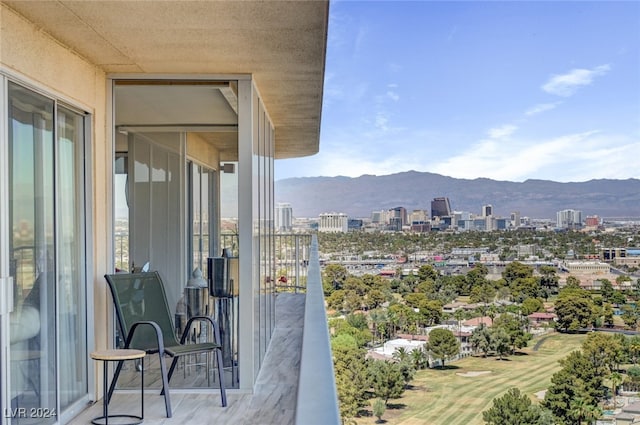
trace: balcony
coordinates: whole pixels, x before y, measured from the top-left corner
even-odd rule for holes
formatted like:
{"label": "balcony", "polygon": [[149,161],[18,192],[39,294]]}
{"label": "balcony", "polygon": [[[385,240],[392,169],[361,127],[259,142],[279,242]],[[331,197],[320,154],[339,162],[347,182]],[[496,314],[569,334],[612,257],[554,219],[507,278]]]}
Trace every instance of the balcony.
{"label": "balcony", "polygon": [[[188,424],[192,425],[216,423],[227,424],[336,424],[340,423],[330,347],[318,258],[317,243],[314,236],[310,248],[305,292],[299,286],[304,279],[295,279],[297,292],[282,292],[277,295],[276,308],[276,326],[252,395],[238,390],[228,390],[228,407],[220,407],[220,396],[217,389],[197,391],[171,390],[173,418],[166,418],[163,398],[156,389],[146,389],[144,399],[144,423],[152,425]],[[110,414],[126,413],[138,414],[140,410],[140,390],[126,390],[115,393],[109,406]],[[87,424],[93,418],[102,415],[101,399],[69,423],[73,425]]]}

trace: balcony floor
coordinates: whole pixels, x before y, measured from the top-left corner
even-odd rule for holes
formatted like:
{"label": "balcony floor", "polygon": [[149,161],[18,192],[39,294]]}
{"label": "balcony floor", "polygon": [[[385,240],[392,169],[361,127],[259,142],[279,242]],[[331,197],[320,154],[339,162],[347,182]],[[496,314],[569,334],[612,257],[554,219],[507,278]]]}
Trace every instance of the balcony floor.
{"label": "balcony floor", "polygon": [[[305,303],[305,294],[282,293],[277,296],[276,307],[276,326],[252,395],[235,390],[227,390],[228,404],[226,408],[221,407],[219,390],[213,389],[209,392],[189,393],[184,390],[171,390],[172,418],[166,418],[165,413],[164,399],[157,390],[145,390],[144,424],[150,425],[171,424],[207,425],[213,423],[227,424],[266,425],[294,424],[302,341]],[[109,406],[110,415],[122,413],[140,415],[140,391],[129,390],[125,392],[115,392]],[[84,425],[90,423],[91,419],[102,415],[103,404],[101,399],[71,421],[71,425]]]}

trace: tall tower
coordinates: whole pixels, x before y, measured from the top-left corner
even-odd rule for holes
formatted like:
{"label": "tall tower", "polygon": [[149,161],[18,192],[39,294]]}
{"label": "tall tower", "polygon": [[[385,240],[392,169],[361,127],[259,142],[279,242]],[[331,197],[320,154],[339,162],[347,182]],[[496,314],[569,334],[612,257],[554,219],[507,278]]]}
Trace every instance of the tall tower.
{"label": "tall tower", "polygon": [[488,217],[493,216],[493,208],[491,204],[486,205],[482,206],[482,216],[484,217]]}
{"label": "tall tower", "polygon": [[557,211],[557,221],[556,226],[559,228],[563,228],[574,229],[582,227],[582,212],[578,210],[566,209],[568,210]]}
{"label": "tall tower", "polygon": [[451,216],[451,209],[449,199],[446,197],[440,197],[434,198],[431,202],[431,218],[438,217],[447,217]]}
{"label": "tall tower", "polygon": [[276,205],[275,226],[277,231],[281,231],[288,232],[292,230],[293,219],[292,208],[291,204],[287,203],[280,203]]}
{"label": "tall tower", "polygon": [[515,228],[519,227],[521,223],[520,211],[515,211],[510,214],[511,226]]}

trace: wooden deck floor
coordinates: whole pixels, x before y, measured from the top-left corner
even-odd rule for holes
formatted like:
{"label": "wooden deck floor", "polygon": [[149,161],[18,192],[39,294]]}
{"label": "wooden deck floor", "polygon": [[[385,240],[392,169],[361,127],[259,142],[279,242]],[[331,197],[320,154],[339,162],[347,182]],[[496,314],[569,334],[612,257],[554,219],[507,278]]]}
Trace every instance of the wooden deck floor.
{"label": "wooden deck floor", "polygon": [[[285,425],[294,423],[303,330],[305,296],[301,294],[279,294],[276,303],[276,327],[257,380],[253,394],[243,394],[236,390],[227,391],[228,406],[224,408],[220,406],[220,390],[214,389],[206,393],[187,393],[180,391],[171,391],[173,418],[166,418],[165,414],[164,399],[157,390],[145,391],[145,401],[144,425],[168,425],[172,424],[189,425],[229,424],[256,425]],[[126,413],[140,415],[140,395],[139,391],[115,392],[109,406],[110,414]],[[89,424],[92,418],[102,415],[102,400],[91,406],[70,422],[71,425]]]}

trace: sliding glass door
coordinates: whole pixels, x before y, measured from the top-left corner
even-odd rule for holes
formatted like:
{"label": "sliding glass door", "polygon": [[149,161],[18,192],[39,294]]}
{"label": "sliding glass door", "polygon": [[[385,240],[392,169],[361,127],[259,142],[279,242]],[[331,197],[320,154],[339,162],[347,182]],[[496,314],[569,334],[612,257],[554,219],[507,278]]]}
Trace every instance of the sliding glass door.
{"label": "sliding glass door", "polygon": [[190,226],[189,257],[191,259],[190,272],[199,269],[206,278],[208,272],[207,268],[207,258],[222,255],[214,248],[214,252],[211,252],[211,248],[217,246],[211,243],[214,236],[214,228],[216,220],[214,205],[215,195],[214,189],[216,186],[215,179],[216,171],[189,161],[190,205],[189,222]]}
{"label": "sliding glass door", "polygon": [[1,359],[9,377],[4,414],[15,424],[44,424],[57,422],[60,412],[87,394],[87,338],[85,247],[84,151],[86,118],[82,114],[59,105],[53,100],[9,81],[6,95],[7,131],[0,140],[8,161],[6,192],[0,191],[8,208],[0,210],[8,227],[3,245],[8,247],[3,262],[8,265],[9,282],[13,296],[3,328],[8,330],[2,339],[3,351],[9,355]]}

